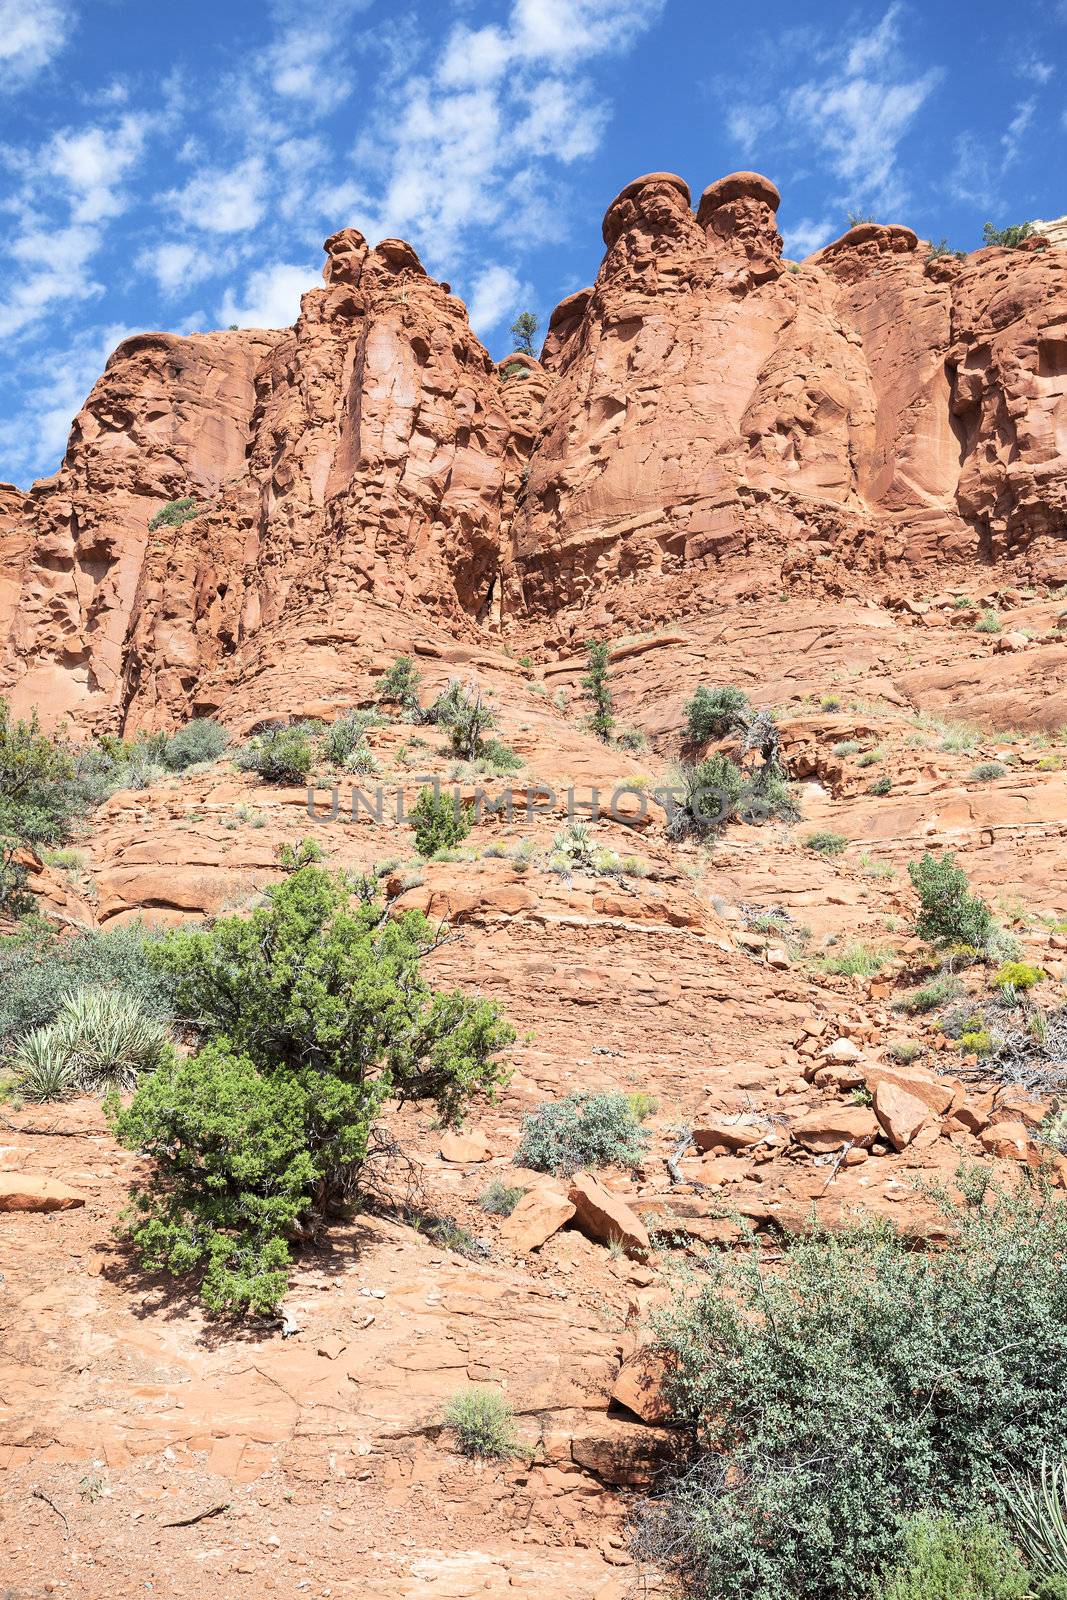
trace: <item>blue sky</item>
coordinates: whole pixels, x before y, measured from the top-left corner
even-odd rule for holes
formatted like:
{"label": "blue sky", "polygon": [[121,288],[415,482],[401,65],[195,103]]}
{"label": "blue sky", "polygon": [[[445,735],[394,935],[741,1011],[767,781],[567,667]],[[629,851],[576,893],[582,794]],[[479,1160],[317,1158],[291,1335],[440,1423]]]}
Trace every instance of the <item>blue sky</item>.
{"label": "blue sky", "polygon": [[507,330],[517,310],[530,306],[544,318],[560,297],[592,280],[601,255],[600,219],[613,194],[640,171],[677,170],[695,189],[742,166],[768,173],[784,192],[780,220],[789,253],[802,256],[844,230],[848,211],[909,224],[922,234],[974,249],[986,218],[1005,223],[1067,212],[1067,0],[873,0],[762,0],[750,6],[703,0],[287,0],[0,0],[0,477],[25,485],[59,465],[70,421],[119,338],[143,328],[195,331],[229,324],[283,326],[295,319],[301,291],[320,281],[322,239],[343,224],[412,240],[428,268],[467,299],[475,328],[498,358],[511,348]]}

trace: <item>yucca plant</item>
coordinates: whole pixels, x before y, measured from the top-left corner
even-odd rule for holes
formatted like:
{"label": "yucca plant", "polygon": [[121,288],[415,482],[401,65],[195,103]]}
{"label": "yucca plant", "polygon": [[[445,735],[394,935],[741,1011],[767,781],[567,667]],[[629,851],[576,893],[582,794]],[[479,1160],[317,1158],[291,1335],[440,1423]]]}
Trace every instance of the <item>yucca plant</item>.
{"label": "yucca plant", "polygon": [[1067,1577],[1067,1459],[1052,1460],[1042,1451],[1039,1478],[1013,1478],[1005,1500],[1015,1539],[1039,1577]]}
{"label": "yucca plant", "polygon": [[121,992],[103,989],[87,989],[68,995],[52,1027],[57,1046],[65,1050],[73,1072],[83,1089],[98,1089],[103,1087],[132,1088],[139,1074],[152,1070],[158,1065],[167,1041],[167,1030],[155,1019],[145,1016],[135,1002]]}
{"label": "yucca plant", "polygon": [[23,1036],[11,1058],[16,1091],[25,1099],[37,1103],[60,1101],[69,1098],[77,1086],[75,1074],[62,1044],[55,1039],[52,1027],[42,1027],[31,1031]]}

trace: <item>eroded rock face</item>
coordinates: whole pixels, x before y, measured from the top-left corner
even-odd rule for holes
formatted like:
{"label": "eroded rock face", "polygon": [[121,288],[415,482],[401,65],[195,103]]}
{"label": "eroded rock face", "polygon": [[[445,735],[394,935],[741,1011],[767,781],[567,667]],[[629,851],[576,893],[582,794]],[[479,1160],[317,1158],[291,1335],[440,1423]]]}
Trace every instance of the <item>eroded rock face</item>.
{"label": "eroded rock face", "polygon": [[[352,683],[369,642],[396,652],[428,638],[479,640],[519,627],[539,627],[550,644],[610,622],[615,596],[641,589],[658,618],[681,614],[697,600],[768,588],[876,568],[901,580],[945,563],[1021,558],[1030,577],[1067,580],[1058,541],[1067,513],[1067,254],[1044,234],[1017,251],[983,249],[964,261],[932,255],[907,227],[861,224],[801,265],[782,260],[775,185],[757,173],[734,173],[707,186],[695,208],[684,179],[656,172],[628,183],[604,215],[605,256],[595,284],[570,296],[553,312],[540,362],[519,352],[494,366],[448,286],[428,277],[410,244],[385,239],[373,251],[354,228],[327,239],[323,288],[307,294],[293,330],[140,335],[120,345],[75,422],[63,468],[28,494],[0,486],[0,686],[20,709],[89,726],[165,726],[196,711],[241,716],[268,700],[271,714]],[[149,527],[164,503],[191,496],[198,507],[190,521]]]}

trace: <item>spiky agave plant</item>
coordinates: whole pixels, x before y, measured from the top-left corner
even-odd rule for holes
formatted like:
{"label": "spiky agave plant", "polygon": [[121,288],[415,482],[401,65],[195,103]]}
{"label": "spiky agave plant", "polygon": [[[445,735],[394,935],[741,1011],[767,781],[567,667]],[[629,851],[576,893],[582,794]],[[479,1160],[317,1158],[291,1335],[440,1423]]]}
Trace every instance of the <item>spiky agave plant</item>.
{"label": "spiky agave plant", "polygon": [[167,1042],[167,1031],[161,1023],[143,1014],[136,1001],[118,991],[103,989],[85,989],[68,995],[51,1028],[58,1048],[64,1051],[79,1085],[85,1089],[132,1088],[139,1075],[157,1066]]}
{"label": "spiky agave plant", "polygon": [[75,1073],[62,1043],[56,1040],[51,1025],[32,1030],[23,1036],[13,1052],[10,1063],[13,1071],[16,1091],[25,1099],[37,1103],[61,1101],[70,1097],[78,1087]]}
{"label": "spiky agave plant", "polygon": [[1042,1577],[1067,1577],[1067,1459],[1052,1460],[1043,1450],[1039,1477],[1014,1477],[1005,1500],[1016,1541],[1038,1575]]}

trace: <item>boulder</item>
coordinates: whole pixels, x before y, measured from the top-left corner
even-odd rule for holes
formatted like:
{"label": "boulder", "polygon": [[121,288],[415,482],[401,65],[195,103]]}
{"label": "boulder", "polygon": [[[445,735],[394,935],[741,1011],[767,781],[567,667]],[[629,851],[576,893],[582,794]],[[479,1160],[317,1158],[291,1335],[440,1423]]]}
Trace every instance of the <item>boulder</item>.
{"label": "boulder", "polygon": [[450,1130],[443,1135],[440,1142],[440,1153],[443,1159],[451,1163],[462,1164],[482,1163],[491,1159],[492,1152],[484,1136],[476,1131],[460,1131]]}
{"label": "boulder", "polygon": [[667,1422],[670,1415],[670,1409],[663,1392],[666,1364],[665,1357],[650,1345],[635,1352],[622,1366],[612,1389],[611,1398],[645,1422],[652,1424]]}
{"label": "boulder", "polygon": [[525,1194],[501,1226],[502,1237],[519,1253],[526,1253],[539,1248],[575,1216],[575,1205],[562,1192],[546,1185],[536,1187]]}
{"label": "boulder", "polygon": [[933,1113],[924,1100],[884,1078],[877,1086],[874,1095],[874,1110],[879,1123],[896,1150],[900,1151],[907,1147],[931,1119]]}
{"label": "boulder", "polygon": [[768,1130],[748,1120],[735,1122],[722,1117],[701,1119],[693,1132],[693,1142],[702,1152],[722,1146],[729,1150],[740,1150],[759,1144]]}
{"label": "boulder", "polygon": [[879,1134],[880,1128],[872,1110],[868,1107],[830,1103],[808,1113],[791,1127],[790,1132],[794,1141],[813,1153],[830,1153],[841,1149],[848,1144],[862,1148],[869,1148]]}
{"label": "boulder", "polygon": [[651,1251],[651,1244],[647,1230],[641,1220],[625,1201],[601,1184],[590,1173],[576,1173],[570,1182],[569,1198],[574,1208],[577,1225],[590,1237],[605,1244],[618,1243],[629,1253]]}
{"label": "boulder", "polygon": [[27,1211],[48,1212],[73,1209],[85,1205],[85,1196],[55,1179],[32,1174],[0,1172],[0,1211]]}
{"label": "boulder", "polygon": [[841,1037],[836,1039],[826,1047],[822,1053],[822,1058],[827,1061],[838,1064],[844,1064],[856,1062],[860,1059],[862,1053],[858,1046],[850,1039]]}
{"label": "boulder", "polygon": [[1006,1121],[994,1125],[983,1130],[979,1135],[980,1143],[987,1152],[1001,1158],[1008,1159],[1027,1160],[1030,1147],[1030,1131],[1022,1121]]}

